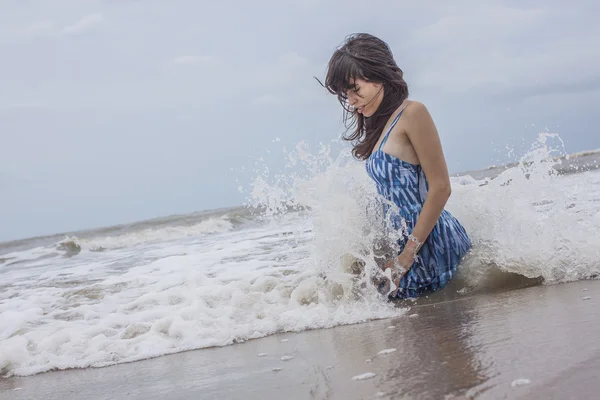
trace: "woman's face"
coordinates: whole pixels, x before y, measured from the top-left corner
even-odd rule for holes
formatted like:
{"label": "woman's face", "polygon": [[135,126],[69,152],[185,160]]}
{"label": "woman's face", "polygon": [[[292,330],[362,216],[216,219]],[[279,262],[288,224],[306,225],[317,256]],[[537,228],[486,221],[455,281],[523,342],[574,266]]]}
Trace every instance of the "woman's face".
{"label": "woman's face", "polygon": [[366,117],[370,117],[376,112],[383,99],[383,84],[371,82],[357,78],[352,83],[354,87],[346,92],[348,100],[348,104],[356,109],[356,111],[362,114]]}

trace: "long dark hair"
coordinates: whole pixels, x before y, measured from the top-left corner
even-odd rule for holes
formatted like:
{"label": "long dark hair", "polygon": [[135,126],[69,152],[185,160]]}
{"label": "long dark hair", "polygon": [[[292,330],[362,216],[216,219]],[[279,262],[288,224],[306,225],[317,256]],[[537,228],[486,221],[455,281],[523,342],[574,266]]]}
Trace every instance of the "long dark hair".
{"label": "long dark hair", "polygon": [[[353,156],[359,159],[367,159],[371,153],[390,117],[408,96],[408,86],[403,78],[403,71],[397,66],[390,48],[384,41],[372,35],[365,33],[358,33],[347,36],[343,44],[334,52],[329,62],[324,86],[333,94],[337,95],[343,110],[343,120],[348,131],[354,126],[353,132],[347,136],[343,135],[343,139],[353,142]],[[375,113],[370,117],[365,117],[348,105],[346,92],[354,87],[353,83],[355,79],[359,79],[382,84],[384,93],[382,102]]]}

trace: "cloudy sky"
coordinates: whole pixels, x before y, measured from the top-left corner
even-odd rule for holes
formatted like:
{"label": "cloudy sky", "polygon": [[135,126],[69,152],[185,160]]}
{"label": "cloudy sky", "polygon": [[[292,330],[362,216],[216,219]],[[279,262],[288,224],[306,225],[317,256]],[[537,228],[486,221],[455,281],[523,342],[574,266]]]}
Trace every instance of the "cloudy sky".
{"label": "cloudy sky", "polygon": [[600,5],[596,0],[553,1],[441,0],[410,1],[300,0],[285,1],[103,0],[0,0],[0,241],[240,204],[245,198],[237,189],[253,175],[248,172],[260,156],[277,168],[284,146],[292,147],[302,139],[313,146],[336,139],[343,131],[338,104],[312,77],[322,77],[330,54],[349,32],[370,32],[389,42],[411,88],[411,97],[426,103],[437,124],[452,173],[506,161],[507,146],[522,150],[531,145],[540,131],[559,132],[568,152],[600,148],[600,136],[596,130],[600,95]]}

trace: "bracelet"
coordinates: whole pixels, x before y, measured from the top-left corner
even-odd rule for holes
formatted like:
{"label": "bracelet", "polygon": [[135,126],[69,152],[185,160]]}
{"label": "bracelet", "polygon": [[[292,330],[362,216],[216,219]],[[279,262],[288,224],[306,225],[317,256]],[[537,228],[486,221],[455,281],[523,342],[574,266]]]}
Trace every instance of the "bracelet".
{"label": "bracelet", "polygon": [[423,242],[420,242],[412,233],[408,235],[408,240],[412,241],[416,243],[416,245],[413,252],[413,257],[415,260],[415,262],[418,258],[418,256],[417,254],[423,244]]}

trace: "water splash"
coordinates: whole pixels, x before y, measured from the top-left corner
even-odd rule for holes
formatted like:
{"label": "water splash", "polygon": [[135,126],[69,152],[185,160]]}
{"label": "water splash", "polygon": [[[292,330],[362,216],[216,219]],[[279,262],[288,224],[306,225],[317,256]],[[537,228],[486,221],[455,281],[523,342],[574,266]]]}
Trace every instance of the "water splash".
{"label": "water splash", "polygon": [[278,224],[292,213],[304,222],[296,225],[292,236],[302,237],[304,232],[311,232],[310,250],[306,264],[315,269],[329,280],[342,286],[344,293],[352,293],[356,296],[375,299],[376,293],[372,279],[382,273],[376,260],[390,252],[394,238],[383,236],[383,227],[376,189],[364,171],[363,165],[353,160],[348,151],[333,158],[330,146],[322,145],[314,155],[305,143],[300,143],[295,151],[288,153],[289,162],[283,171],[273,175],[265,168],[258,168],[259,174],[252,184],[248,201],[253,207],[264,207],[264,219]]}
{"label": "water splash", "polygon": [[[463,264],[459,278],[466,286],[462,292],[503,285],[512,274],[549,283],[563,282],[594,277],[600,274],[600,238],[596,233],[600,224],[599,202],[600,198],[600,175],[596,170],[565,176],[558,173],[571,158],[567,157],[562,140],[558,134],[545,132],[540,134],[529,150],[513,166],[488,169],[486,177],[478,179],[467,175],[452,178],[453,194],[446,208],[462,222],[472,239],[475,248]],[[377,196],[373,185],[364,170],[363,164],[355,161],[345,152],[334,159],[326,146],[313,155],[304,144],[289,158],[293,161],[278,175],[262,174],[257,177],[251,197],[253,204],[262,204],[269,212],[265,213],[266,220],[279,218],[292,210],[301,210],[307,222],[301,229],[312,231],[313,238],[310,263],[317,266],[332,279],[340,278],[351,271],[362,275],[356,286],[372,291],[368,277],[380,270],[373,259],[389,253],[394,238],[382,236],[383,230],[372,200]],[[509,150],[510,157],[515,150]]]}
{"label": "water splash", "polygon": [[[482,284],[488,274],[499,271],[516,274],[531,278],[540,278],[546,283],[555,283],[595,277],[600,271],[600,238],[596,233],[600,224],[598,205],[600,198],[600,176],[596,170],[563,177],[558,172],[566,161],[564,145],[557,134],[541,133],[529,151],[523,155],[517,165],[502,172],[493,179],[487,178],[481,181],[465,178],[461,179],[462,185],[455,185],[454,196],[448,205],[457,217],[461,218],[474,241],[474,252],[465,264],[463,277],[473,285]],[[550,138],[559,142],[558,146],[552,148]]]}

